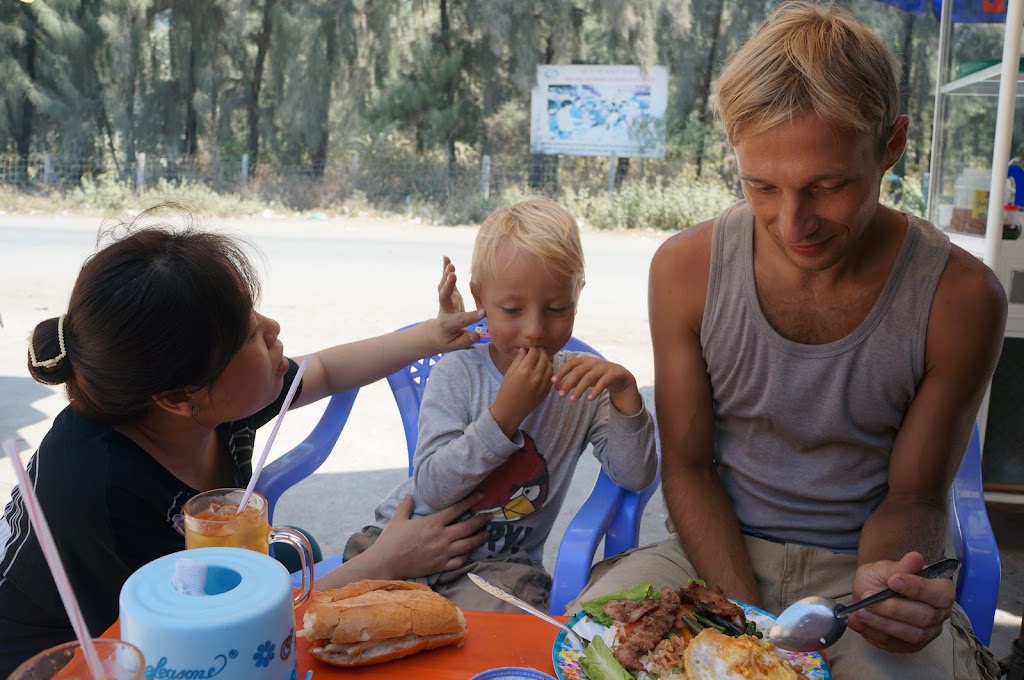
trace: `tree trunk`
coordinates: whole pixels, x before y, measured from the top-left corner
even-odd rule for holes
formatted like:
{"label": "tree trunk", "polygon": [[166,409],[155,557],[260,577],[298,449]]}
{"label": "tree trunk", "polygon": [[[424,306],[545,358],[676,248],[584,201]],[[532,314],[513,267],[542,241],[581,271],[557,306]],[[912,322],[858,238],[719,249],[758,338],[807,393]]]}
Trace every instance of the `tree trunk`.
{"label": "tree trunk", "polygon": [[276,0],[265,0],[262,23],[260,32],[257,36],[257,52],[253,69],[247,101],[247,111],[248,133],[247,148],[250,160],[250,173],[257,163],[259,148],[259,100],[266,57],[269,50],[270,40],[273,27],[273,10]]}
{"label": "tree trunk", "polygon": [[134,162],[136,153],[135,146],[136,118],[135,99],[138,77],[139,65],[144,58],[141,52],[140,32],[137,24],[138,20],[133,16],[130,26],[130,48],[131,52],[129,60],[126,99],[125,161],[124,166],[126,174]]}
{"label": "tree trunk", "polygon": [[[15,149],[20,161],[17,166],[16,181],[20,184],[28,184],[28,166],[32,143],[33,127],[33,122],[35,111],[30,97],[25,96],[21,102],[20,113],[20,120],[14,129],[14,135]],[[38,23],[35,14],[31,11],[26,11],[24,15],[25,41],[23,54],[24,62],[24,71],[33,87],[36,80],[36,55]]]}
{"label": "tree trunk", "polygon": [[329,115],[334,75],[337,70],[339,50],[337,36],[337,12],[334,12],[324,18],[322,25],[326,44],[326,55],[327,65],[325,82],[323,84],[323,93],[320,99],[321,103],[320,118],[318,122],[318,145],[313,151],[312,161],[314,178],[321,179],[324,173],[328,154],[329,136]]}
{"label": "tree trunk", "polygon": [[[900,113],[909,114],[911,71],[913,59],[913,35],[916,17],[913,13],[904,12],[901,64]],[[905,177],[906,157],[906,149],[891,171],[901,178]],[[894,198],[898,199],[902,192],[902,188],[899,184],[894,190]]]}
{"label": "tree trunk", "polygon": [[[531,189],[539,190],[543,189],[557,191],[557,183],[559,155],[531,154],[528,172],[528,184]],[[547,40],[543,64],[552,64],[555,57],[555,51],[550,34]]]}
{"label": "tree trunk", "polygon": [[[446,138],[446,149],[447,169],[446,192],[447,199],[450,201],[454,198],[457,175],[455,138],[458,119],[452,119],[452,128]],[[447,0],[440,0],[439,4],[440,12],[442,46],[446,57],[450,57],[452,53],[451,31],[450,18],[448,12]],[[444,96],[446,109],[449,113],[454,111],[457,78],[450,78],[445,84],[445,91]]]}
{"label": "tree trunk", "polygon": [[620,188],[624,180],[628,174],[630,163],[630,158],[626,157],[621,158],[617,158],[614,181],[614,185],[616,190]]}
{"label": "tree trunk", "polygon": [[699,178],[702,174],[706,131],[704,128],[710,99],[711,86],[718,46],[721,38],[724,9],[724,0],[717,0],[710,45],[706,62],[699,96],[698,113],[698,124],[700,132],[698,139],[696,154],[696,173]]}
{"label": "tree trunk", "polygon": [[190,36],[189,59],[187,70],[185,102],[186,100],[186,112],[184,142],[184,155],[191,158],[196,155],[198,143],[197,138],[198,126],[197,115],[194,102],[197,88],[196,73],[198,66],[198,59],[200,32],[198,12],[193,11],[190,20]]}

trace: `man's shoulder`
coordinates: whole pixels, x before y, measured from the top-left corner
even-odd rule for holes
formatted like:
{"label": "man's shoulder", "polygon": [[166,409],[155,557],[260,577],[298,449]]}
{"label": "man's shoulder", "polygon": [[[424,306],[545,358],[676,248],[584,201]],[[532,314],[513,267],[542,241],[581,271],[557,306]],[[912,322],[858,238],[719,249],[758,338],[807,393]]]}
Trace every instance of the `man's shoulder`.
{"label": "man's shoulder", "polygon": [[940,361],[944,358],[960,362],[965,352],[997,352],[1002,342],[1008,308],[1006,293],[996,274],[984,263],[957,246],[952,245],[929,311],[927,351],[931,361]]}
{"label": "man's shoulder", "polygon": [[990,267],[973,255],[955,244],[951,244],[948,259],[939,281],[937,293],[937,298],[944,302],[990,305],[1005,308],[1007,303],[1005,291],[997,276]]}
{"label": "man's shoulder", "polygon": [[711,273],[712,238],[715,221],[711,220],[690,227],[670,237],[659,247],[651,262],[649,280],[649,302],[652,314],[675,316],[681,314],[697,323],[703,311]]}
{"label": "man's shoulder", "polygon": [[669,237],[656,251],[655,258],[670,259],[706,257],[710,255],[713,231],[716,219],[711,219],[686,228]]}

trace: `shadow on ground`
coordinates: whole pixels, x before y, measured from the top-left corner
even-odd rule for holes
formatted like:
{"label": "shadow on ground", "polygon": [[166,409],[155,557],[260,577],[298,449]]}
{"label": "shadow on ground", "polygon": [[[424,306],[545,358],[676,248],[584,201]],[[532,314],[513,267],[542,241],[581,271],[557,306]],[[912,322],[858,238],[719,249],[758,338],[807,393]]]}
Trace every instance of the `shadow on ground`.
{"label": "shadow on ground", "polygon": [[53,390],[36,382],[29,377],[0,376],[0,408],[4,413],[4,422],[10,429],[9,433],[0,433],[4,437],[12,435],[20,429],[51,418],[48,414],[33,406],[34,403],[53,395]]}
{"label": "shadow on ground", "polygon": [[996,658],[1004,658],[1010,654],[1013,642],[1021,633],[1021,617],[1024,612],[1024,531],[1020,530],[1024,522],[1024,505],[1014,504],[997,504],[991,503],[987,506],[999,549],[1001,564],[1001,580],[997,612],[991,647]]}

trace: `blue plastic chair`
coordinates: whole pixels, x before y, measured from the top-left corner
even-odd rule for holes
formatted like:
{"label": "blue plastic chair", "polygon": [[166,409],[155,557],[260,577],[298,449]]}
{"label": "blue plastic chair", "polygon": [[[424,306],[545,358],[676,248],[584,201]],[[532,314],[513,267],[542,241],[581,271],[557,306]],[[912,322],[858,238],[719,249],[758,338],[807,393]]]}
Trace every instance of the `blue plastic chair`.
{"label": "blue plastic chair", "polygon": [[[628,491],[616,485],[602,469],[590,494],[568,526],[559,546],[554,572],[549,611],[558,615],[563,614],[567,605],[581,592],[588,580],[598,545],[603,538],[605,542],[604,558],[613,556],[638,546],[643,511],[660,482],[660,465],[659,474],[648,487],[638,492]],[[407,444],[409,476],[413,475],[413,460],[418,437],[418,422],[421,402],[426,383],[432,368],[443,355],[439,354],[416,361],[387,377],[400,412]],[[591,353],[600,357],[600,353],[581,340],[572,337],[564,349]],[[490,342],[485,336],[480,342]]]}
{"label": "blue plastic chair", "polygon": [[333,449],[347,421],[358,393],[358,388],[332,396],[323,414],[311,433],[300,443],[282,456],[265,466],[254,489],[265,497],[268,503],[268,520],[273,524],[273,514],[277,502],[285,491],[312,474],[326,459]]}
{"label": "blue plastic chair", "polygon": [[962,563],[957,582],[956,599],[970,620],[976,637],[986,645],[990,643],[998,597],[1001,573],[998,548],[985,505],[982,482],[981,450],[979,429],[976,423],[965,454],[953,483],[949,511],[949,527],[956,554]]}

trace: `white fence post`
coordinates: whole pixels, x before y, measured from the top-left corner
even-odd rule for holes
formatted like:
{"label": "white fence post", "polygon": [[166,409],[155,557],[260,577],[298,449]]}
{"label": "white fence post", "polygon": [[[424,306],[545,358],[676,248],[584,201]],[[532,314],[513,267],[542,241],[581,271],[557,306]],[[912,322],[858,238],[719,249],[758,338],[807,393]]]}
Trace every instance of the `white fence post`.
{"label": "white fence post", "polygon": [[44,155],[44,166],[43,179],[44,185],[49,186],[55,183],[53,160],[51,155],[48,153]]}
{"label": "white fence post", "polygon": [[146,154],[144,153],[137,153],[136,157],[137,161],[136,176],[136,191],[141,193],[145,188],[145,176]]}
{"label": "white fence post", "polygon": [[241,173],[240,180],[242,185],[247,185],[249,178],[249,156],[247,153],[243,155],[241,161]]}
{"label": "white fence post", "polygon": [[481,165],[481,193],[484,200],[489,200],[489,184],[491,165],[491,158],[489,154],[485,154],[482,158]]}

